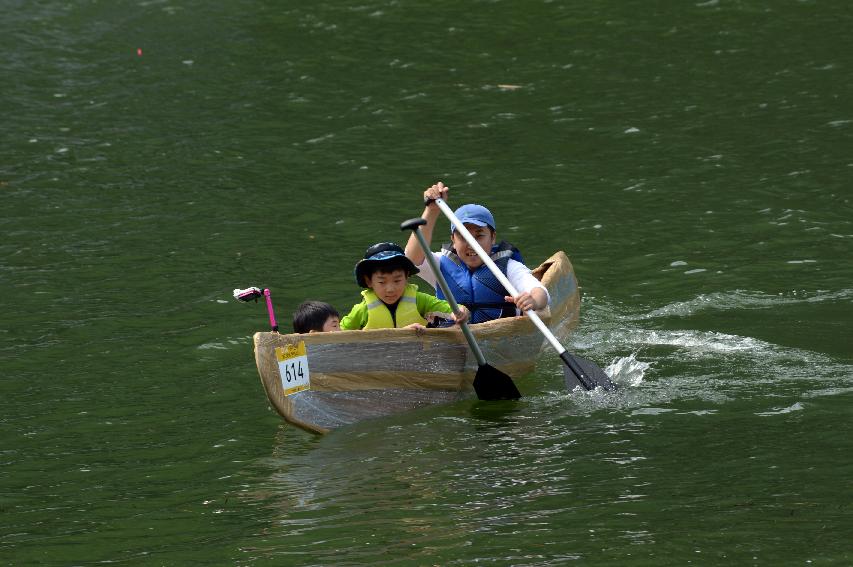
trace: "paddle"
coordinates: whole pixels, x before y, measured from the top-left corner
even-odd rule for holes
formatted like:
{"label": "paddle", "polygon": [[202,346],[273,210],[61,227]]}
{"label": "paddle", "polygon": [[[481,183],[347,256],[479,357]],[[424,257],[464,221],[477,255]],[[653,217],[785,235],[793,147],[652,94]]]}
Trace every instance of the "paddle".
{"label": "paddle", "polygon": [[[480,400],[494,400],[519,399],[521,395],[511,378],[499,370],[488,364],[467,323],[462,323],[460,326],[463,334],[478,363],[478,368],[473,383],[474,390]],[[430,250],[429,246],[421,232],[419,226],[426,224],[426,220],[419,218],[415,218],[403,222],[400,227],[402,231],[411,230],[417,239],[434,274],[438,283],[453,311],[458,316],[460,310],[435,259]]]}
{"label": "paddle", "polygon": [[[533,310],[524,312],[533,322],[560,356],[566,366],[564,372],[567,389],[572,390],[577,384],[589,391],[599,386],[608,391],[615,390],[616,386],[602,369],[590,361],[576,356],[568,352]],[[519,293],[479,244],[442,198],[434,200],[441,210],[493,274],[513,297],[517,297]]]}

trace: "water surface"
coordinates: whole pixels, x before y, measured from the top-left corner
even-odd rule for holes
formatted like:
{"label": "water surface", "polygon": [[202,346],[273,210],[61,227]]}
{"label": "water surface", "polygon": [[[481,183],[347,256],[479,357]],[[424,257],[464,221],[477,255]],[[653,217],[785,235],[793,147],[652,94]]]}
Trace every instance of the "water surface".
{"label": "water surface", "polygon": [[[851,13],[845,4],[813,1],[605,2],[330,2],[308,5],[241,0],[218,6],[195,2],[45,2],[3,2],[0,155],[2,300],[0,398],[0,558],[4,564],[499,564],[850,564],[853,385],[851,227]],[[403,239],[398,223],[420,213],[420,191],[439,178],[451,186],[451,203],[485,202],[496,216],[499,235],[517,244],[532,265],[560,248],[570,254],[583,290],[582,321],[568,348],[611,369],[622,386],[618,394],[565,393],[557,356],[544,353],[535,374],[518,379],[525,398],[517,403],[462,402],[357,425],[319,438],[286,425],[269,409],[252,362],[251,334],[267,327],[263,306],[233,302],[233,287],[270,286],[283,329],[295,305],[310,296],[345,309],[359,299],[350,270],[369,243]]]}

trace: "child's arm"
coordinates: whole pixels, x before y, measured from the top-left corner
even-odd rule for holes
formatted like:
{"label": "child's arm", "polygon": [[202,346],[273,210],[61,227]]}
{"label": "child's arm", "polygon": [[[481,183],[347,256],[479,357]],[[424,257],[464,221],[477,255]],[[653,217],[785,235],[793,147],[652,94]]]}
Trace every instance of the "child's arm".
{"label": "child's arm", "polygon": [[548,296],[542,288],[537,287],[527,292],[521,292],[517,297],[507,296],[504,299],[509,302],[515,303],[516,307],[522,311],[522,312],[530,310],[539,310],[548,305]]}
{"label": "child's arm", "polygon": [[[421,217],[428,222],[420,228],[422,234],[427,243],[431,243],[432,234],[437,220],[440,215],[440,210],[433,201],[425,207]],[[405,248],[405,255],[417,266],[421,265],[425,259],[424,253],[416,238],[412,232]],[[438,182],[425,190],[423,194],[424,200],[441,198],[445,200],[447,199],[449,188],[445,186],[442,182]]]}
{"label": "child's arm", "polygon": [[534,277],[526,266],[511,259],[508,265],[507,276],[510,281],[519,292],[517,297],[506,296],[504,300],[514,303],[523,312],[531,309],[538,310],[545,308],[550,302],[549,294],[542,284]]}
{"label": "child's arm", "polygon": [[450,313],[457,325],[467,322],[470,318],[470,311],[463,305],[458,305],[460,312],[459,316],[453,313],[449,303],[447,301],[439,299],[434,296],[421,292],[417,292],[416,297],[416,304],[419,312],[423,317],[428,313],[433,312]]}
{"label": "child's arm", "polygon": [[349,313],[340,320],[340,330],[361,330],[367,323],[367,317],[368,315],[367,304],[363,301],[354,306]]}
{"label": "child's arm", "polygon": [[462,304],[458,305],[460,313],[459,316],[453,313],[453,317],[457,325],[468,322],[470,318],[470,311]]}

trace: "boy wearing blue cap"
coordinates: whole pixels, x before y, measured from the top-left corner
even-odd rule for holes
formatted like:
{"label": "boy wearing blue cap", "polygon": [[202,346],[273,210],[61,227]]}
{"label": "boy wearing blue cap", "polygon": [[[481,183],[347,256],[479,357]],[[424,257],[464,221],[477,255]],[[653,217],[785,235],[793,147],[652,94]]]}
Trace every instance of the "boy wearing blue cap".
{"label": "boy wearing blue cap", "polygon": [[[491,258],[520,293],[514,299],[491,272],[467,241],[451,225],[451,243],[439,253],[433,253],[456,301],[471,311],[471,323],[478,323],[503,317],[515,316],[530,309],[539,310],[547,306],[550,300],[547,290],[531,273],[530,269],[525,266],[517,249],[508,242],[496,242],[496,224],[493,216],[486,207],[476,204],[466,204],[456,210],[455,214],[463,225],[468,229],[483,249],[490,252]],[[433,201],[439,197],[446,201],[449,188],[439,181],[424,191],[424,200],[430,200],[421,217],[428,223],[420,228],[424,237],[429,243],[440,211]],[[408,241],[405,251],[406,255],[420,271],[420,277],[436,288],[436,280],[414,235]],[[443,297],[441,290],[437,289],[436,296]]]}
{"label": "boy wearing blue cap", "polygon": [[361,303],[355,305],[347,316],[340,320],[340,329],[346,330],[393,328],[424,328],[429,321],[436,318],[449,319],[459,323],[466,322],[470,316],[466,308],[460,306],[462,313],[458,319],[447,302],[425,293],[418,292],[416,285],[408,283],[408,277],[419,272],[412,262],[406,257],[403,249],[397,244],[385,242],[376,244],[368,248],[363,259],[356,264],[354,271],[355,279],[360,286],[366,288],[362,293],[363,299]]}

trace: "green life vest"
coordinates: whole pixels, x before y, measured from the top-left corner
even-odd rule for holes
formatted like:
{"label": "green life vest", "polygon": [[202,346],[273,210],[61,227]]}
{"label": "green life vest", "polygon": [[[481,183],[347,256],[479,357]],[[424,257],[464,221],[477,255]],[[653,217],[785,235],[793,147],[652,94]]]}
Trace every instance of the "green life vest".
{"label": "green life vest", "polygon": [[401,328],[416,322],[426,326],[426,321],[418,311],[416,300],[417,285],[407,284],[403,294],[397,305],[395,316],[393,319],[390,311],[384,302],[379,299],[372,289],[363,290],[362,294],[368,305],[368,319],[364,329],[371,329],[394,328],[396,319],[396,328]]}

